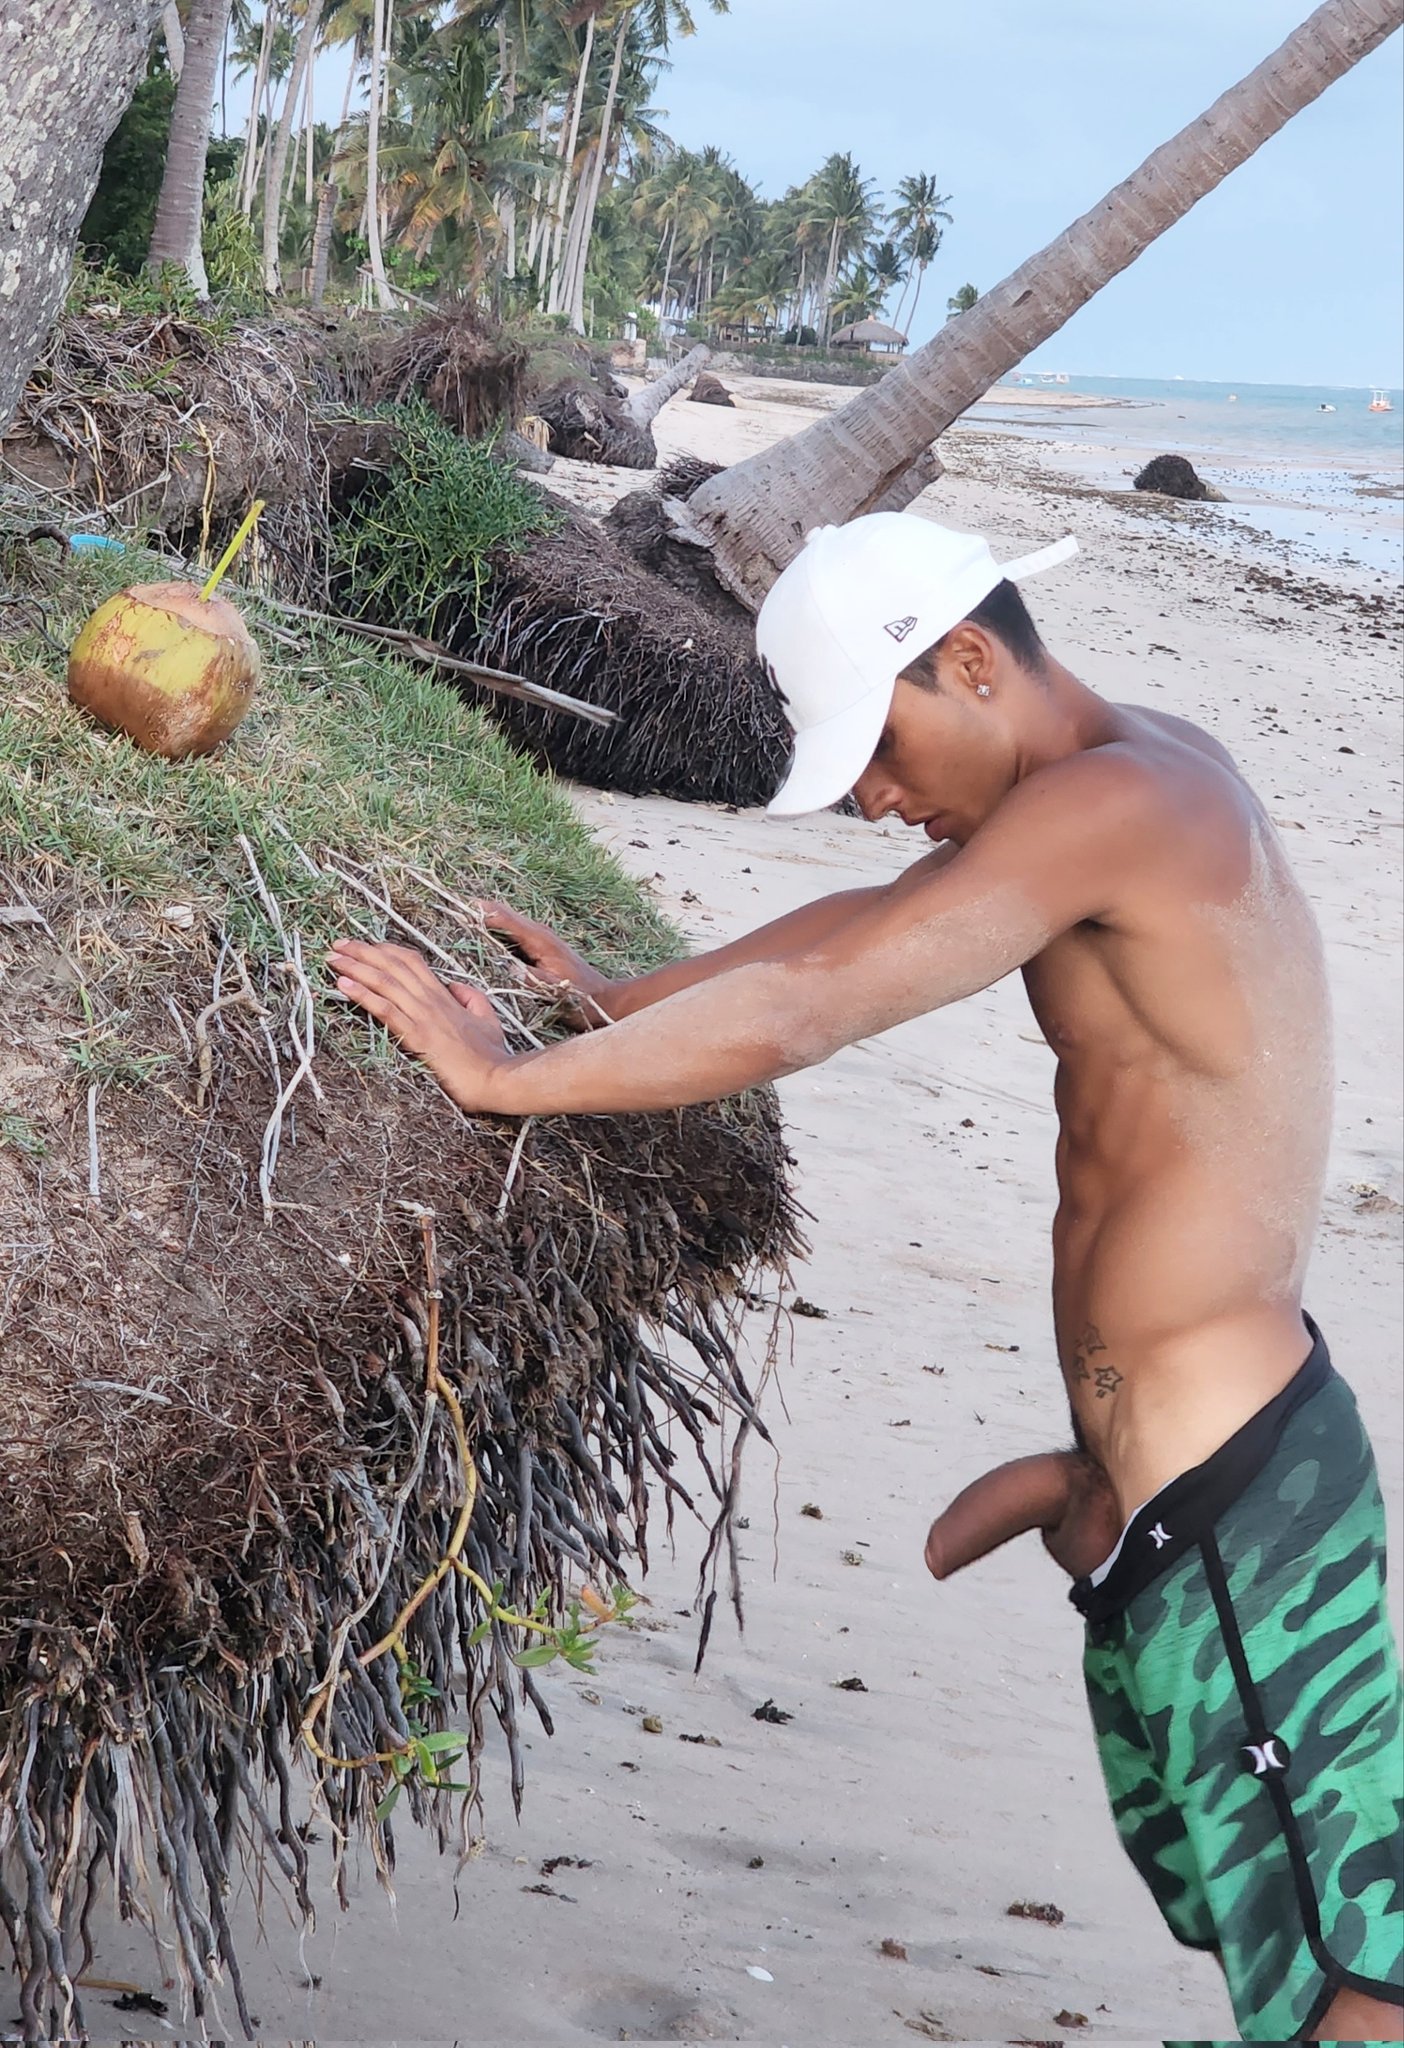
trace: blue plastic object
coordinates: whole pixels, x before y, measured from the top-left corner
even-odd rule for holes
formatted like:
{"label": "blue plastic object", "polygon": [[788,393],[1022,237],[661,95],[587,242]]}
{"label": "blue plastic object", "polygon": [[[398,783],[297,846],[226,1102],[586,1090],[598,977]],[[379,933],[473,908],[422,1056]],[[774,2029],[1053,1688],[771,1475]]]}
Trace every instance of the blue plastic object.
{"label": "blue plastic object", "polygon": [[125,543],[120,540],[101,535],[80,533],[69,536],[71,547],[75,549],[93,549],[117,551],[124,551]]}

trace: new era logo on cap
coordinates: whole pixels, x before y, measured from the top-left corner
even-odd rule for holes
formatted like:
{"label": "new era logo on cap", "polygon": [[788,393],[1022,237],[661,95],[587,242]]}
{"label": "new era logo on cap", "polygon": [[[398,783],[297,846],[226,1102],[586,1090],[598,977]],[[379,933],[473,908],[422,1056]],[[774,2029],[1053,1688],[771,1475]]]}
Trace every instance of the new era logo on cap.
{"label": "new era logo on cap", "polygon": [[887,623],[884,629],[893,639],[899,642],[904,641],[915,628],[917,623],[916,615],[908,615],[902,618]]}

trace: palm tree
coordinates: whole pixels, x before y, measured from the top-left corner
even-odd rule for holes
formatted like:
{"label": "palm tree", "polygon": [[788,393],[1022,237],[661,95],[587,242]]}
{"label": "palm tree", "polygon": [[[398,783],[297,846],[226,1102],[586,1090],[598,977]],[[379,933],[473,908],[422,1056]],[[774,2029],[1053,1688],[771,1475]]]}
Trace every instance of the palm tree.
{"label": "palm tree", "polygon": [[880,307],[883,295],[880,279],[860,260],[839,280],[829,308],[831,320],[845,325],[872,317]]}
{"label": "palm tree", "polygon": [[908,262],[891,237],[869,246],[868,262],[880,288],[878,311],[885,305],[892,292],[905,283],[909,272]]}
{"label": "palm tree", "polygon": [[379,306],[383,310],[392,310],[394,303],[385,268],[381,236],[379,178],[379,135],[386,52],[386,0],[373,0],[368,81],[366,160],[366,208],[368,259]]}
{"label": "palm tree", "polygon": [[980,294],[973,284],[965,283],[947,301],[947,318],[952,318],[969,311],[978,301]]}
{"label": "palm tree", "polygon": [[364,62],[371,19],[371,0],[341,0],[324,22],[323,37],[325,46],[351,45],[342,105],[331,154],[317,198],[310,257],[310,296],[312,304],[320,307],[325,295],[343,149],[346,143],[351,97]]}
{"label": "palm tree", "polygon": [[[915,274],[915,288],[907,324],[909,328],[913,325],[925,271],[940,246],[942,226],[951,224],[952,217],[948,210],[950,195],[940,194],[934,175],[919,174],[900,179],[897,189],[897,204],[891,215],[891,224],[902,241],[909,259],[909,274]],[[897,308],[896,324],[901,326],[905,292]]]}
{"label": "palm tree", "polygon": [[808,188],[808,219],[814,230],[827,238],[827,251],[821,291],[822,338],[826,343],[831,325],[833,287],[840,268],[866,244],[876,223],[877,209],[872,181],[864,179],[852,156],[846,153],[835,153],[828,158]]}
{"label": "palm tree", "polygon": [[701,485],[684,508],[692,539],[712,548],[714,570],[723,585],[755,609],[810,527],[847,520],[893,492],[929,445],[1004,373],[1062,327],[1072,314],[1284,125],[1402,24],[1404,0],[1327,0],[1268,58],[1146,161],[1092,209],[907,359],[833,415]]}
{"label": "palm tree", "polygon": [[166,158],[148,255],[148,267],[158,270],[165,261],[181,265],[198,295],[206,296],[208,287],[201,244],[206,158],[213,117],[215,79],[233,0],[193,0],[183,30],[182,65],[172,111]]}
{"label": "palm tree", "polygon": [[324,9],[324,0],[303,0],[303,17],[296,41],[294,58],[272,146],[268,151],[264,183],[262,238],[264,289],[273,295],[281,292],[279,257],[283,208],[285,203],[283,179],[297,106],[310,70]]}
{"label": "palm tree", "polygon": [[[638,217],[649,224],[659,236],[657,258],[662,270],[657,295],[660,318],[667,319],[675,264],[680,256],[685,266],[696,257],[718,225],[721,208],[709,189],[704,167],[694,153],[680,150],[659,172],[645,181],[634,206]],[[680,304],[687,304],[680,289],[675,293]]]}
{"label": "palm tree", "polygon": [[382,147],[381,164],[398,241],[422,258],[438,240],[444,265],[465,282],[478,284],[492,258],[500,257],[504,240],[501,205],[504,194],[523,197],[543,162],[531,136],[522,132],[505,133],[496,126],[497,102],[489,46],[477,33],[450,26],[429,37],[401,83],[409,118],[402,133]]}
{"label": "palm tree", "polygon": [[[696,35],[696,24],[686,0],[621,0],[614,21],[614,51],[596,150],[589,174],[573,272],[567,284],[567,308],[577,334],[585,333],[585,267],[589,261],[589,239],[594,231],[602,181],[610,147],[610,132],[626,48],[631,31],[639,31],[644,44],[654,56],[668,48],[673,28],[681,35]],[[728,14],[732,0],[707,0],[713,14]]]}

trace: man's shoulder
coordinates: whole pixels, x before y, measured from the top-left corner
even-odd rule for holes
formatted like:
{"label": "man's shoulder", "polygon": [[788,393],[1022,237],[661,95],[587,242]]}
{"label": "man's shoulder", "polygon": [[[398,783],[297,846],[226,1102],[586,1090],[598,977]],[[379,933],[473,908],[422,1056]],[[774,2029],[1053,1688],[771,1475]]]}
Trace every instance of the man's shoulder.
{"label": "man's shoulder", "polygon": [[1141,723],[1152,736],[1169,739],[1189,748],[1238,776],[1240,772],[1232,754],[1216,737],[1186,718],[1151,707],[1126,705],[1116,707],[1133,720]]}
{"label": "man's shoulder", "polygon": [[1144,888],[1204,886],[1215,892],[1225,871],[1238,869],[1252,832],[1254,804],[1246,785],[1216,742],[1201,749],[1150,724],[1107,743],[1064,758],[1028,776],[1012,791],[985,828],[1003,849],[1003,864],[1022,868],[1058,866],[1079,874],[1108,912],[1139,896]]}

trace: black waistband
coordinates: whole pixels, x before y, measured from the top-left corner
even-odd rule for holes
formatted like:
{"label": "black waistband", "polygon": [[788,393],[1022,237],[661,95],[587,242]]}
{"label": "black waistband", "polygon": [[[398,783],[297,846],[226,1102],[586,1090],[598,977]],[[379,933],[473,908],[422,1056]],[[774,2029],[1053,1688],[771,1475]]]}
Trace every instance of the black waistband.
{"label": "black waistband", "polygon": [[1089,1623],[1103,1622],[1119,1612],[1200,1541],[1270,1460],[1290,1416],[1325,1385],[1333,1371],[1326,1344],[1314,1321],[1303,1317],[1313,1345],[1305,1361],[1287,1385],[1206,1460],[1167,1483],[1130,1519],[1111,1568],[1098,1585],[1087,1578],[1076,1579],[1068,1596]]}

